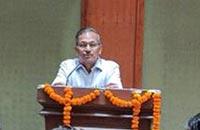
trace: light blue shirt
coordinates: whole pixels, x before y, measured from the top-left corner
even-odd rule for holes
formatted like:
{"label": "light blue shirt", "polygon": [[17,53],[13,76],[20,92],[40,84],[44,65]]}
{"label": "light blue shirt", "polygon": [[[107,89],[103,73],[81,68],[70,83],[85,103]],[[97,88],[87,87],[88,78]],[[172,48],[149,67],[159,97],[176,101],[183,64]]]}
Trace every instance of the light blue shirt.
{"label": "light blue shirt", "polygon": [[73,87],[95,88],[105,88],[105,86],[112,84],[116,85],[118,88],[122,88],[122,85],[120,75],[119,66],[116,62],[99,58],[96,63],[92,68],[90,73],[86,70],[84,66],[81,64],[80,63],[78,58],[73,58],[75,59],[68,59],[62,62],[59,69],[56,77],[52,83],[53,86],[56,86],[56,84],[69,85]]}

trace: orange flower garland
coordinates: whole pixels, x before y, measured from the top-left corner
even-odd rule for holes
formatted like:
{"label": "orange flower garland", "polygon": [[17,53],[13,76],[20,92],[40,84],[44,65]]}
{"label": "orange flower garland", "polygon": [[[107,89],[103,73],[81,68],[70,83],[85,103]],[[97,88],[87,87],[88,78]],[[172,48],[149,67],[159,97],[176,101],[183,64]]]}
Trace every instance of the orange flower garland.
{"label": "orange flower garland", "polygon": [[66,126],[70,126],[71,120],[71,112],[72,108],[71,103],[71,99],[73,95],[72,89],[70,88],[65,88],[64,91],[64,99],[65,101],[63,115],[63,122]]}
{"label": "orange flower garland", "polygon": [[132,111],[133,112],[132,119],[132,123],[131,128],[134,130],[139,130],[139,117],[142,101],[142,99],[140,93],[136,92],[131,94],[133,95],[132,103],[133,104]]}
{"label": "orange flower garland", "polygon": [[152,130],[160,130],[159,125],[160,127],[160,120],[161,106],[161,96],[160,92],[156,92],[158,93],[154,93],[152,97],[153,97],[153,121]]}
{"label": "orange flower garland", "polygon": [[72,105],[74,106],[78,105],[82,105],[87,103],[93,100],[98,96],[100,95],[100,91],[99,90],[95,90],[92,92],[88,94],[78,98],[71,98],[73,97],[73,93],[71,88],[70,87],[66,87],[64,90],[64,97],[61,96],[57,94],[53,88],[49,84],[45,84],[44,87],[44,92],[46,92],[49,96],[52,99],[62,105],[64,105],[63,116],[63,122],[65,126],[70,126],[71,120],[71,115]]}
{"label": "orange flower garland", "polygon": [[54,100],[60,104],[64,105],[65,101],[63,97],[57,94],[56,94],[55,90],[50,86],[52,85],[46,84],[44,86],[44,92],[46,92],[49,96],[50,98]]}
{"label": "orange flower garland", "polygon": [[[104,93],[105,97],[114,105],[118,107],[125,108],[132,108],[133,113],[132,118],[132,124],[131,126],[132,130],[139,130],[139,116],[141,109],[141,105],[145,102],[149,100],[151,98],[153,98],[153,119],[152,130],[160,130],[160,116],[161,110],[160,112],[161,106],[161,95],[160,91],[153,90],[143,91],[134,91],[132,94],[132,99],[130,100],[125,100],[113,95],[113,93],[109,90],[105,90]],[[64,97],[61,96],[57,94],[53,88],[49,84],[45,84],[44,87],[44,92],[48,94],[50,98],[62,105],[64,105],[63,116],[63,122],[65,126],[70,126],[71,120],[71,114],[72,106],[82,105],[87,103],[95,99],[100,95],[100,91],[99,90],[95,90],[92,92],[88,94],[81,97],[75,98],[71,98],[73,97],[73,93],[71,88],[70,87],[66,87],[64,90]]]}
{"label": "orange flower garland", "polygon": [[132,107],[132,102],[130,101],[124,100],[117,97],[113,95],[111,91],[109,90],[105,90],[104,94],[112,104],[118,106],[119,107],[128,108]]}
{"label": "orange flower garland", "polygon": [[139,130],[139,115],[141,110],[141,106],[144,102],[148,101],[152,96],[153,100],[153,123],[152,127],[153,126],[152,130],[159,130],[160,120],[160,112],[161,96],[159,92],[153,91],[144,91],[144,93],[141,93],[141,91],[136,91],[132,93],[132,100],[130,101],[122,99],[113,95],[113,93],[109,90],[105,90],[104,93],[105,97],[107,97],[110,102],[114,105],[119,107],[130,108],[132,107],[133,114],[132,119],[132,124],[131,126],[132,130]]}
{"label": "orange flower garland", "polygon": [[91,93],[81,97],[77,98],[73,98],[71,101],[72,105],[77,106],[78,105],[79,106],[87,103],[93,100],[98,96],[100,95],[100,91],[98,90],[94,90],[94,92],[91,92]]}

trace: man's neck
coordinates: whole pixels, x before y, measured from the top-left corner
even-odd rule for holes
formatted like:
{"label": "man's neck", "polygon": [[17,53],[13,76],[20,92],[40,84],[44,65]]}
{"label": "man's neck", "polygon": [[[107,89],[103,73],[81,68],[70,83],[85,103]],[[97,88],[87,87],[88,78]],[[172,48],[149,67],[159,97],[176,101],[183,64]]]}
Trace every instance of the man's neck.
{"label": "man's neck", "polygon": [[93,63],[92,65],[90,64],[84,65],[83,63],[83,65],[86,69],[89,74],[91,72],[92,68],[94,65]]}
{"label": "man's neck", "polygon": [[92,70],[92,69],[95,65],[98,60],[98,59],[94,62],[96,63],[90,64],[91,63],[85,64],[87,63],[81,63],[85,68],[89,74]]}

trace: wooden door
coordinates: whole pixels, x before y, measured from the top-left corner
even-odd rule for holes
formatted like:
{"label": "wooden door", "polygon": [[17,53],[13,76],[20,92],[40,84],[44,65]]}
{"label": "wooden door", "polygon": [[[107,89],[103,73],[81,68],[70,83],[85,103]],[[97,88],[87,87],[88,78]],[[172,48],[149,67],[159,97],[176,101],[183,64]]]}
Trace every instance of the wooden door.
{"label": "wooden door", "polygon": [[144,0],[82,0],[82,6],[81,23],[82,27],[85,26],[90,26],[96,28],[102,36],[103,46],[103,54],[102,54],[105,59],[110,59],[115,61],[120,64],[120,68],[123,86],[128,87],[141,88],[142,64],[142,60],[143,38],[143,32],[144,10]]}

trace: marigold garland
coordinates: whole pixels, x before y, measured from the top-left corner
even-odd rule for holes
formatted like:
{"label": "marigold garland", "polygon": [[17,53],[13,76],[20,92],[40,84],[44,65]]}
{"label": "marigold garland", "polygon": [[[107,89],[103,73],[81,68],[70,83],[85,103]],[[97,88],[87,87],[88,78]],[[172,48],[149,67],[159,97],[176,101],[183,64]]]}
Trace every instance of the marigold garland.
{"label": "marigold garland", "polygon": [[119,107],[125,108],[129,108],[132,107],[132,102],[130,101],[126,101],[128,100],[121,99],[113,95],[111,91],[109,90],[105,90],[104,93],[105,97],[107,97],[110,102],[114,105],[115,105]]}
{"label": "marigold garland", "polygon": [[134,130],[139,130],[139,115],[141,110],[142,98],[140,94],[141,93],[136,92],[134,93],[132,93],[132,105],[133,103],[132,111],[133,115],[132,116],[132,123],[131,128]]}
{"label": "marigold garland", "polygon": [[144,102],[148,101],[152,96],[153,99],[153,121],[152,130],[159,130],[160,122],[160,113],[161,97],[160,92],[154,91],[144,91],[143,93],[140,91],[136,91],[132,93],[132,99],[131,101],[122,99],[113,95],[113,93],[109,90],[105,90],[104,93],[105,97],[114,105],[119,107],[128,108],[132,108],[133,113],[132,118],[132,122],[131,120],[132,125],[131,126],[132,130],[139,130],[139,115],[141,110],[141,106]]}
{"label": "marigold garland", "polygon": [[71,114],[72,106],[81,105],[85,104],[93,100],[98,96],[100,95],[100,91],[98,90],[97,89],[90,93],[81,97],[77,98],[73,98],[73,92],[71,88],[72,87],[66,87],[64,90],[64,97],[61,96],[57,94],[53,88],[49,84],[45,84],[44,87],[44,92],[48,94],[50,98],[62,105],[64,105],[63,112],[63,122],[65,126],[70,126],[71,120]]}
{"label": "marigold garland", "polygon": [[152,97],[153,97],[153,121],[152,130],[160,130],[160,120],[161,106],[161,93],[159,92],[155,93],[154,93]]}
{"label": "marigold garland", "polygon": [[[132,116],[132,124],[131,126],[132,130],[139,130],[139,115],[141,111],[141,105],[145,102],[149,100],[151,98],[153,98],[153,119],[152,130],[160,130],[160,123],[161,103],[161,95],[160,91],[153,90],[143,91],[144,92],[138,91],[134,91],[132,94],[132,99],[130,100],[125,100],[113,95],[113,93],[109,90],[105,90],[104,93],[105,97],[114,105],[118,107],[125,108],[132,108],[133,113]],[[53,88],[49,84],[45,84],[44,87],[44,92],[48,94],[50,98],[62,105],[64,105],[63,112],[63,122],[65,126],[70,126],[71,120],[71,114],[72,106],[79,106],[87,103],[95,99],[100,95],[100,91],[98,90],[97,89],[90,93],[81,97],[75,98],[73,98],[73,93],[71,87],[66,87],[64,90],[64,97],[61,96],[57,94]]]}

